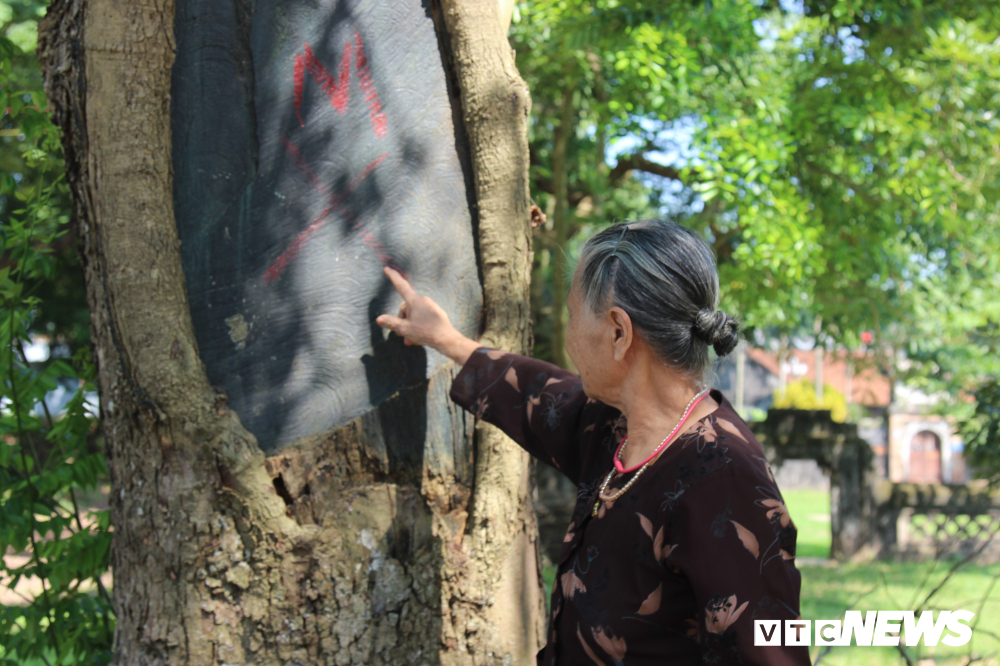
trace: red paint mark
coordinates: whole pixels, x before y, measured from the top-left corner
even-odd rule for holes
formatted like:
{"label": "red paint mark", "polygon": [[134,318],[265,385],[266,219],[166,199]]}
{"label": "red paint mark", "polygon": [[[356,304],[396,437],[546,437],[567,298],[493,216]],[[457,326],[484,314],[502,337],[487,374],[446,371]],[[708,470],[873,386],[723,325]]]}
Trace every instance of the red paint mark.
{"label": "red paint mark", "polygon": [[[324,224],[333,213],[344,212],[347,219],[356,219],[355,213],[349,209],[342,203],[345,197],[358,187],[388,157],[386,152],[375,159],[350,181],[343,193],[328,196],[328,205],[306,229],[301,232],[267,270],[261,278],[262,283],[268,283],[278,279],[294,258]],[[328,195],[329,189],[321,183],[295,145],[283,136],[282,142],[300,171],[321,195]],[[398,267],[394,260],[383,252],[384,246],[378,241],[365,224],[355,221],[352,229],[362,231],[361,240],[370,247],[383,264],[391,267],[407,278],[407,274]]]}
{"label": "red paint mark", "polygon": [[374,171],[374,169],[381,165],[387,157],[387,152],[378,157],[363,169],[361,173],[356,176],[348,185],[348,191],[352,191],[354,189]]}
{"label": "red paint mark", "polygon": [[349,100],[349,83],[351,62],[353,58],[365,102],[368,107],[370,119],[376,137],[381,138],[387,135],[387,119],[381,105],[368,65],[363,43],[359,33],[355,33],[353,44],[350,40],[345,44],[342,53],[336,80],[315,56],[309,44],[304,42],[304,55],[297,54],[294,62],[293,83],[294,106],[301,127],[305,124],[301,114],[301,107],[305,75],[307,71],[322,88],[339,114],[346,113]]}
{"label": "red paint mark", "polygon": [[300,110],[303,92],[305,68],[305,60],[301,54],[297,54],[295,59],[293,79],[294,91],[294,105],[300,126],[304,126],[304,122],[302,118]]}
{"label": "red paint mark", "polygon": [[320,86],[331,102],[331,106],[341,114],[346,112],[349,95],[349,83],[350,65],[352,57],[353,45],[349,42],[345,45],[341,58],[337,81],[315,56],[307,41],[304,45],[305,55],[297,54],[295,60],[293,77],[295,109],[301,126],[305,126],[301,114],[301,106],[305,71],[309,73]]}
{"label": "red paint mark", "polygon": [[387,122],[385,114],[381,110],[380,100],[369,70],[362,40],[359,33],[355,33],[356,60],[355,65],[359,78],[365,101],[368,105],[370,118],[376,137],[381,138],[387,134]]}
{"label": "red paint mark", "polygon": [[[340,114],[345,114],[349,101],[350,72],[352,60],[358,76],[362,94],[376,138],[383,138],[387,133],[387,121],[368,64],[363,42],[359,33],[355,32],[353,40],[345,43],[335,79],[314,54],[309,43],[304,43],[304,53],[297,54],[294,61],[293,82],[293,103],[301,127],[305,124],[301,112],[306,73],[314,79],[328,97],[333,108]],[[306,229],[301,232],[267,270],[261,280],[265,283],[279,279],[294,258],[333,214],[343,214],[345,219],[352,222],[352,230],[361,232],[361,240],[368,246],[384,265],[392,267],[408,279],[408,276],[385,251],[384,247],[371,232],[343,202],[347,195],[361,185],[387,158],[387,153],[376,158],[348,183],[345,192],[333,195],[311,168],[295,144],[281,136],[282,143],[297,167],[318,193],[328,199],[328,206]]]}
{"label": "red paint mark", "polygon": [[327,217],[335,206],[331,204],[304,230],[293,241],[264,274],[262,282],[270,282],[279,278],[284,270],[305,245],[325,223]]}

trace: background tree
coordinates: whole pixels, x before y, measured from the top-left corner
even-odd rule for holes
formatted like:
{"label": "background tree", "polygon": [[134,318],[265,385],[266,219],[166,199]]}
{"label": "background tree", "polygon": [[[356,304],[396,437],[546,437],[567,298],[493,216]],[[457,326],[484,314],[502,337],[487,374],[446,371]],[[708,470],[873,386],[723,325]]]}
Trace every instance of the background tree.
{"label": "background tree", "polygon": [[535,95],[531,126],[533,187],[551,214],[549,228],[536,230],[536,281],[533,292],[537,353],[566,365],[560,350],[565,318],[566,254],[574,252],[573,236],[589,227],[659,213],[698,230],[717,252],[724,304],[768,340],[814,335],[825,344],[861,348],[860,333],[872,331],[871,358],[889,376],[955,395],[949,407],[961,415],[964,396],[996,375],[996,309],[984,295],[997,290],[997,253],[989,248],[997,227],[997,160],[1000,155],[997,127],[998,13],[979,2],[858,5],[852,2],[672,4],[537,1],[519,4],[511,37]]}
{"label": "background tree", "polygon": [[[18,209],[18,203],[39,187],[46,187],[61,176],[63,165],[58,135],[51,131],[51,124],[45,112],[47,103],[42,90],[42,78],[35,51],[37,44],[37,22],[44,14],[48,2],[33,0],[15,0],[0,3],[0,57],[3,63],[0,86],[3,115],[0,121],[0,141],[4,147],[0,154],[0,226],[10,228],[12,211]],[[55,344],[65,344],[64,355],[70,356],[88,344],[88,315],[75,244],[77,237],[68,225],[41,257],[59,269],[47,272],[45,280],[29,285],[39,300],[36,316],[29,326],[29,333],[50,336]],[[46,199],[45,207],[34,245],[39,248],[39,239],[68,221],[69,195],[65,188],[54,188]],[[10,266],[14,256],[7,254],[4,266]]]}
{"label": "background tree", "polygon": [[0,456],[0,587],[4,593],[0,617],[0,664],[108,663],[114,622],[110,596],[101,579],[107,574],[110,539],[108,512],[91,504],[107,474],[90,397],[94,375],[87,345],[87,314],[73,234],[69,232],[68,193],[58,131],[51,122],[35,53],[37,20],[44,12],[43,2],[0,2],[0,191],[0,231],[3,241],[0,257]]}
{"label": "background tree", "polygon": [[[691,73],[701,53],[689,41],[720,48],[729,56],[753,45],[748,13],[754,5],[738,1],[712,12],[683,2],[652,6],[641,3],[539,2],[519,4],[511,37],[535,95],[531,136],[533,188],[543,199],[550,218],[546,227],[536,230],[537,254],[535,284],[536,351],[566,367],[569,362],[563,350],[570,242],[586,225],[655,214],[659,208],[655,190],[629,176],[638,170],[666,180],[680,176],[679,169],[647,158],[656,149],[657,130],[688,117],[697,108]],[[610,165],[606,161],[610,144],[625,138],[629,148]],[[551,302],[543,292],[542,284],[551,284]],[[726,35],[713,45],[710,35]]]}

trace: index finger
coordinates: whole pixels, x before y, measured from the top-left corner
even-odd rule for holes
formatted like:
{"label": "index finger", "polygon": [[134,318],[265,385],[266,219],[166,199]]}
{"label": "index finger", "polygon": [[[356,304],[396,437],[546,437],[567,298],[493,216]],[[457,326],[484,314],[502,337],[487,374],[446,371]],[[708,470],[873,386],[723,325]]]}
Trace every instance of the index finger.
{"label": "index finger", "polygon": [[418,295],[409,282],[396,271],[388,266],[384,266],[384,274],[390,279],[396,289],[407,303]]}

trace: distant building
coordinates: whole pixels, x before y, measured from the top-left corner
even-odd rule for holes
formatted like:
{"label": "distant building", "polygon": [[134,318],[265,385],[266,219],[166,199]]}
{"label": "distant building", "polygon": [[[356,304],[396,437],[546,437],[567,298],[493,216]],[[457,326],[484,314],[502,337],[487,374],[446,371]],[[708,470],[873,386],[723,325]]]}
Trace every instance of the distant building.
{"label": "distant building", "polygon": [[[822,382],[843,393],[853,409],[860,436],[869,442],[875,455],[875,466],[879,476],[898,482],[965,484],[970,478],[962,455],[963,445],[952,424],[944,417],[929,413],[940,397],[927,395],[903,386],[893,387],[889,378],[879,370],[865,352],[851,352],[852,363],[847,363],[847,352],[824,352],[821,373]],[[776,353],[758,348],[747,347],[717,363],[715,384],[746,418],[771,408],[775,391],[790,382],[801,380],[816,381],[816,350],[789,349],[780,363]]]}
{"label": "distant building", "polygon": [[[822,382],[845,394],[849,405],[861,406],[862,414],[857,421],[860,436],[869,442],[875,454],[876,471],[882,477],[898,482],[963,484],[969,481],[970,475],[963,456],[963,443],[949,419],[931,412],[942,396],[931,396],[901,385],[893,388],[889,378],[879,370],[864,352],[851,352],[853,363],[847,364],[847,353],[823,353]],[[790,382],[803,379],[816,381],[816,350],[789,349],[780,363],[776,353],[752,347],[745,347],[717,364],[715,384],[746,418],[771,408],[775,391]]]}
{"label": "distant building", "polygon": [[930,412],[942,397],[929,395],[917,390],[901,386],[895,391],[895,398],[889,412],[889,445],[888,478],[896,482],[966,484],[971,478],[963,457],[964,444],[953,425],[947,418]]}
{"label": "distant building", "polygon": [[[772,406],[774,393],[780,386],[780,374],[777,360],[773,354],[754,348],[746,348],[740,347],[735,353],[723,358],[715,368],[715,377],[713,383],[740,412],[746,419],[755,409],[765,413]],[[742,394],[738,396],[737,384],[740,364],[743,366]]]}

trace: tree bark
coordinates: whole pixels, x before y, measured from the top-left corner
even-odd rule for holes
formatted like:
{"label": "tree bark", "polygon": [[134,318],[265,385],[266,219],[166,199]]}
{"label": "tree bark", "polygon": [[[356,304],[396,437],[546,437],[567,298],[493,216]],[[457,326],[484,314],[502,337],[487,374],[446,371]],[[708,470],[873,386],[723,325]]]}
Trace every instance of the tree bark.
{"label": "tree bark", "polygon": [[[464,120],[472,151],[484,296],[484,344],[523,353],[531,352],[529,289],[532,263],[529,199],[527,123],[531,104],[528,88],[517,72],[505,30],[496,16],[496,5],[481,1],[441,0],[459,82]],[[514,663],[528,663],[544,643],[544,606],[535,517],[529,498],[532,487],[528,456],[493,426],[479,421],[476,433],[476,483],[469,517],[470,527],[464,546],[480,560],[457,577],[450,610],[457,644],[469,641],[469,628],[479,625],[479,615],[498,633],[494,639],[514,640],[519,646],[511,654]],[[483,609],[480,599],[489,599],[491,606]],[[488,595],[491,589],[497,589],[504,597]]]}
{"label": "tree bark", "polygon": [[[174,220],[169,97],[174,49],[173,0],[54,0],[40,28],[40,50],[51,107],[62,130],[86,281],[111,484],[116,664],[504,664],[530,662],[542,639],[542,601],[527,456],[498,432],[450,405],[450,433],[456,460],[400,472],[387,463],[383,438],[394,411],[425,398],[443,406],[456,368],[451,367],[339,430],[301,441],[266,460],[254,438],[207,379],[194,337]],[[530,101],[502,29],[497,1],[446,2],[442,6],[472,154],[484,299],[484,343],[520,352],[529,350],[528,291],[531,261],[528,203],[526,122]]]}

